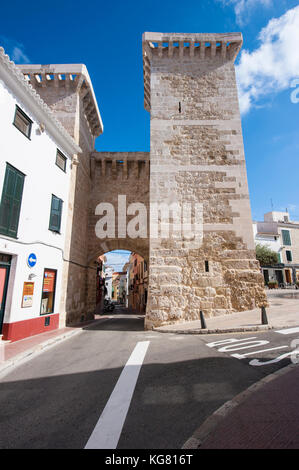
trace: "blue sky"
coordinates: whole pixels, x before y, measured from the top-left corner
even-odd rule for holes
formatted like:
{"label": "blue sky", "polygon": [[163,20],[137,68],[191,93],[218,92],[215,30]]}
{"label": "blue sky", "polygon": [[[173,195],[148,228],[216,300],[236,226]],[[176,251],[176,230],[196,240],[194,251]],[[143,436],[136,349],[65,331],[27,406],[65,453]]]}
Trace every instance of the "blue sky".
{"label": "blue sky", "polygon": [[242,122],[252,213],[254,220],[262,220],[263,214],[271,209],[271,199],[275,210],[288,208],[292,217],[299,220],[299,200],[298,196],[299,154],[298,126],[299,104],[291,102],[292,84],[297,77],[299,85],[299,1],[281,0],[165,0],[90,1],[80,2],[65,0],[40,3],[34,0],[28,3],[17,1],[1,3],[0,43],[16,63],[85,63],[91,77],[104,124],[104,134],[96,140],[97,150],[142,150],[149,151],[149,115],[143,107],[142,43],[141,39],[143,31],[174,32],[223,32],[242,31],[244,39],[243,49],[236,62],[242,112]]}

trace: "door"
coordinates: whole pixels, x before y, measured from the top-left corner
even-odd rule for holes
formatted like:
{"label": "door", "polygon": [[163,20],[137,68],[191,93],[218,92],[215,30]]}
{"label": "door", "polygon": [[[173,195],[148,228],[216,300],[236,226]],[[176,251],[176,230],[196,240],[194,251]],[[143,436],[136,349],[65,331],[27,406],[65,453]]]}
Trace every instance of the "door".
{"label": "door", "polygon": [[0,335],[2,332],[2,328],[4,316],[7,290],[10,266],[5,264],[6,265],[0,264]]}
{"label": "door", "polygon": [[268,285],[269,279],[269,271],[265,269],[264,268],[263,272],[265,284]]}
{"label": "door", "polygon": [[283,277],[282,270],[275,270],[275,274],[278,284],[282,284],[284,282]]}

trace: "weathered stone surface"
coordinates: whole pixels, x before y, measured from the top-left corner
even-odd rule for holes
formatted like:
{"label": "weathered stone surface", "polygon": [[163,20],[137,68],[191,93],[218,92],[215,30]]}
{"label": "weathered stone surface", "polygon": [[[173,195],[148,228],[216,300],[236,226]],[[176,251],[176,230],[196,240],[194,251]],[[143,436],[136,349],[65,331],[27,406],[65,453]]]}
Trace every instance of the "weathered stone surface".
{"label": "weathered stone surface", "polygon": [[[234,60],[242,42],[240,34],[222,35],[145,33],[143,39],[145,92],[145,107],[151,112],[150,195],[150,204],[161,201],[198,202],[203,204],[203,242],[201,248],[188,250],[183,240],[150,239],[150,282],[146,324],[147,328],[167,323],[179,322],[199,318],[200,309],[208,316],[249,309],[266,302],[262,276],[255,258],[241,125],[234,68]],[[170,274],[166,268],[169,264],[179,266],[180,270]],[[154,274],[159,265],[159,275]]]}

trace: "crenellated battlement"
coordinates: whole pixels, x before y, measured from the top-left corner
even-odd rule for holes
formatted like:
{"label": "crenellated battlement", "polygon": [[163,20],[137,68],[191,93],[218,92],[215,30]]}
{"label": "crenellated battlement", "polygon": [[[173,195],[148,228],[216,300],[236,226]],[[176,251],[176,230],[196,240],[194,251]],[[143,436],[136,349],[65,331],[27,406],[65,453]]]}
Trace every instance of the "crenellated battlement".
{"label": "crenellated battlement", "polygon": [[[71,94],[79,94],[82,100],[84,114],[88,123],[91,134],[95,137],[99,135],[103,132],[103,125],[91,81],[85,64],[60,64],[38,65],[27,64],[18,66],[23,73],[26,80],[31,84],[47,103],[57,114],[64,111],[61,107],[61,97],[67,97]],[[57,107],[57,100],[60,102]]]}
{"label": "crenellated battlement", "polygon": [[[161,33],[145,32],[143,35],[143,64],[144,86],[144,105],[146,110],[150,111],[150,64],[153,59],[174,59],[179,61],[188,59],[194,61],[215,61],[220,64],[224,62],[230,61],[234,62],[242,46],[243,40],[241,33]],[[183,65],[181,64],[181,72],[185,71]]]}
{"label": "crenellated battlement", "polygon": [[130,178],[135,179],[145,178],[145,180],[149,180],[149,152],[91,152],[91,158],[92,178],[97,170],[99,173],[101,178],[126,180]]}

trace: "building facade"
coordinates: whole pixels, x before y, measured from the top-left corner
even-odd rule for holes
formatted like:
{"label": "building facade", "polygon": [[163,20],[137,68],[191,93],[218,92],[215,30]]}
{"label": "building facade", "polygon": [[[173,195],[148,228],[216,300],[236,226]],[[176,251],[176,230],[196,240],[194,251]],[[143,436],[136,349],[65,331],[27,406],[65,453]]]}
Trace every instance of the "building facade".
{"label": "building facade", "polygon": [[146,310],[148,289],[148,268],[147,261],[141,256],[138,253],[134,252],[130,255],[128,275],[128,306],[131,311],[138,313],[145,314]]}
{"label": "building facade", "polygon": [[264,266],[261,267],[266,285],[276,282],[278,286],[290,285],[299,283],[299,222],[291,221],[288,212],[274,211],[264,214],[264,221],[258,222],[253,222],[253,229],[255,244],[266,246],[276,253],[278,257],[278,262],[276,265]]}
{"label": "building facade", "polygon": [[60,326],[66,325],[93,318],[96,306],[96,289],[97,259],[104,252],[99,252],[91,260],[88,248],[89,223],[89,202],[92,184],[91,154],[94,150],[95,138],[103,132],[103,126],[91,80],[84,64],[59,64],[37,65],[17,65],[27,81],[49,107],[59,121],[81,149],[80,155],[73,162],[71,173],[66,234],[64,249],[64,264],[62,278],[62,293],[60,307]]}
{"label": "building facade", "polygon": [[0,166],[0,189],[1,193],[0,212],[0,297],[1,301],[0,328],[4,340],[15,341],[31,335],[57,328],[59,324],[62,278],[63,274],[64,254],[72,161],[81,151],[80,147],[66,131],[37,93],[29,85],[17,67],[0,48],[0,117],[1,139]]}

